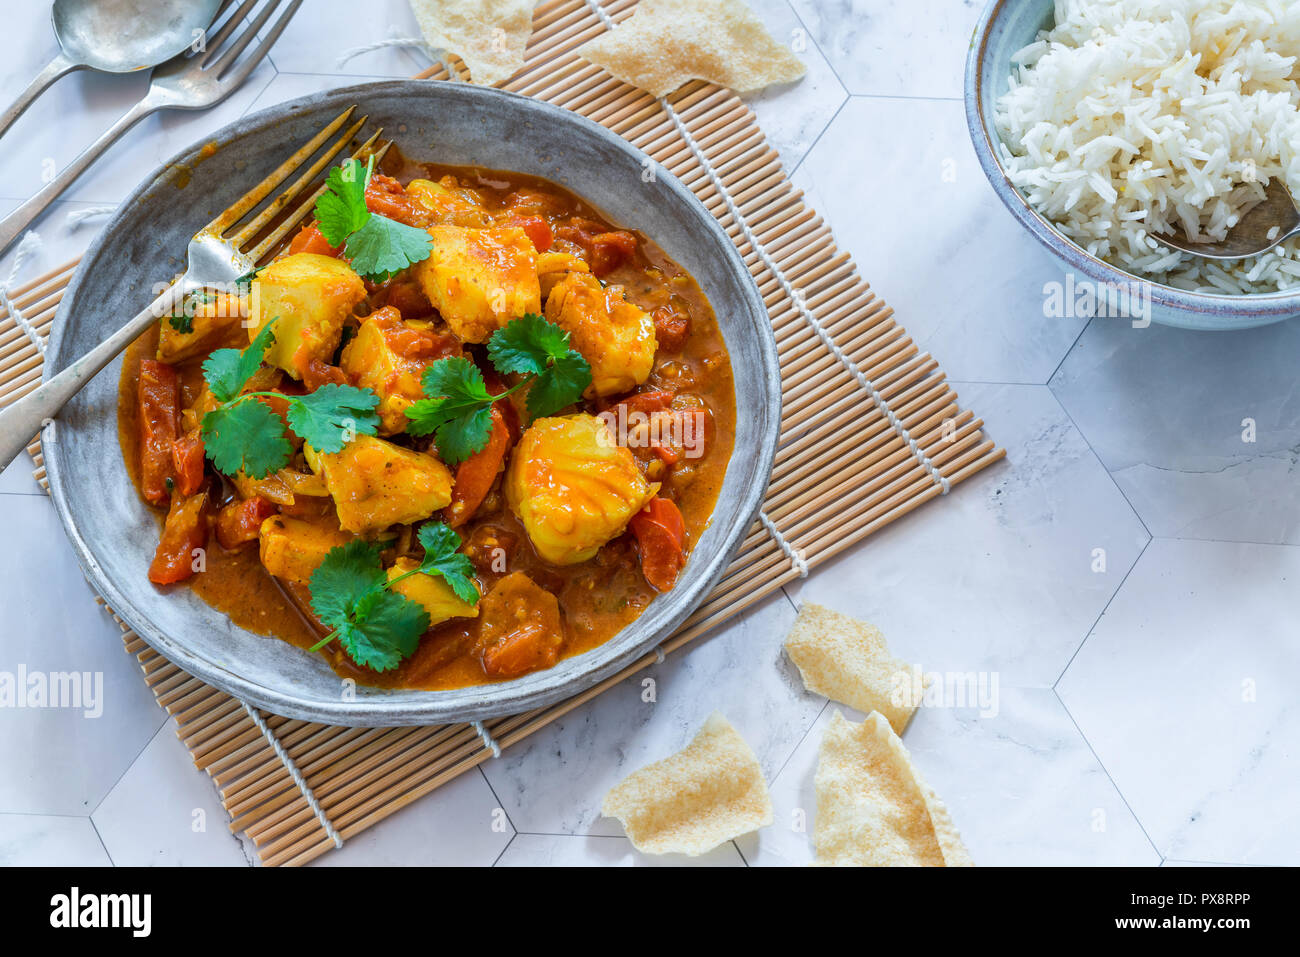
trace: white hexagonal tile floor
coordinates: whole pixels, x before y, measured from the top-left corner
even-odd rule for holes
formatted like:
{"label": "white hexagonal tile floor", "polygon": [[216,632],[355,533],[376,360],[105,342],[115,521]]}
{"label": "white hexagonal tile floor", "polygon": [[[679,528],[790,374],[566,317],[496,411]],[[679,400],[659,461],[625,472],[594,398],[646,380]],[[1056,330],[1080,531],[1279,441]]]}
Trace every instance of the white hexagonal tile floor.
{"label": "white hexagonal tile floor", "polygon": [[786,586],[791,598],[827,604],[881,627],[897,654],[920,662],[926,670],[998,671],[1007,685],[1049,687],[1057,679],[1149,539],[1143,527],[1046,386],[957,385],[962,402],[987,418],[990,436],[1007,449],[1008,462],[989,468],[954,490],[946,501],[921,509],[873,536],[866,546],[815,571],[808,580]]}
{"label": "white hexagonal tile floor", "polygon": [[1300,544],[1300,406],[1296,393],[1296,356],[1300,354],[1300,324],[1292,322],[1230,334],[1207,334],[1153,326],[1139,330],[1122,321],[1094,320],[1051,380],[1051,387],[1154,536]]}
{"label": "white hexagonal tile floor", "polygon": [[1033,238],[1021,230],[990,189],[973,152],[961,102],[854,98],[840,111],[792,178],[830,225],[838,242],[853,254],[859,270],[897,314],[919,346],[933,353],[949,376],[959,381],[1046,383],[1084,327],[1085,318],[1046,318],[1044,289],[1064,281],[1061,267]]}
{"label": "white hexagonal tile floor", "polygon": [[1300,582],[1300,547],[1165,540],[1153,540],[1057,686],[1060,697],[1162,856],[1170,859],[1206,862],[1293,865],[1300,859],[1300,814],[1297,810],[1295,742],[1300,733],[1294,690],[1300,680],[1300,628],[1295,615],[1297,586]]}
{"label": "white hexagonal tile floor", "polygon": [[792,0],[792,5],[852,95],[953,98],[962,97],[965,55],[983,4],[977,0]]}

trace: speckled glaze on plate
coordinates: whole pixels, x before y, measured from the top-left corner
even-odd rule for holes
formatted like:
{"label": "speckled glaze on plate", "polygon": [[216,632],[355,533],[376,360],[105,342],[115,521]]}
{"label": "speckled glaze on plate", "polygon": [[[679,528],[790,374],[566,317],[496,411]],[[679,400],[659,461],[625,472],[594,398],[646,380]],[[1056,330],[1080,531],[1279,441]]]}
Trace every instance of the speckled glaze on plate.
{"label": "speckled glaze on plate", "polygon": [[[149,583],[145,573],[157,542],[157,523],[128,480],[115,431],[120,358],[94,379],[45,432],[45,461],[55,505],[90,584],[146,642],[188,672],[233,695],[287,717],[340,724],[373,726],[438,723],[486,718],[546,706],[582,691],[630,663],[666,638],[712,589],[756,515],[773,465],[780,415],[780,374],[774,338],[761,296],[733,243],[692,193],[635,147],[599,125],[549,104],[492,89],[431,81],[393,81],[356,86],[289,101],[241,120],[204,139],[220,146],[214,155],[201,159],[199,142],[147,177],[121,207],[83,259],[61,303],[46,357],[46,374],[56,372],[98,342],[119,320],[153,299],[152,288],[178,272],[189,237],[342,110],[354,103],[410,157],[455,165],[474,165],[538,175],[565,186],[620,224],[645,232],[698,281],[715,311],[734,366],[738,409],[735,445],[711,524],[697,544],[675,589],[651,602],[641,617],[600,647],[510,682],[438,692],[356,688],[354,700],[344,700],[343,683],[319,655],[240,629],[183,586],[166,592]],[[647,167],[656,170],[652,182],[642,181]]]}
{"label": "speckled glaze on plate", "polygon": [[1040,31],[1054,25],[1054,0],[992,0],[977,26],[967,59],[965,82],[965,108],[969,130],[979,162],[1000,199],[1025,229],[1072,269],[1098,283],[1130,284],[1139,281],[1151,297],[1151,321],[1166,325],[1208,331],[1231,331],[1271,324],[1300,315],[1300,291],[1245,295],[1220,295],[1184,291],[1127,273],[1089,254],[1033,209],[1007,178],[996,143],[998,138],[993,118],[995,101],[1008,89],[1012,54],[1031,43]]}

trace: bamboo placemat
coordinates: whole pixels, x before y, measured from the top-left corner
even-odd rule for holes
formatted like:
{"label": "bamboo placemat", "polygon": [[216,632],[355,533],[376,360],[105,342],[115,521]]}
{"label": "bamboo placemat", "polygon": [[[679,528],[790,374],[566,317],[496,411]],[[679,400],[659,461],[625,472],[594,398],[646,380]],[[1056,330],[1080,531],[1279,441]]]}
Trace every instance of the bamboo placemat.
{"label": "bamboo placemat", "polygon": [[[921,352],[833,240],[829,229],[789,182],[748,107],[731,91],[696,81],[662,100],[619,82],[572,51],[633,13],[635,0],[615,0],[601,7],[578,0],[549,0],[538,6],[525,67],[503,87],[580,112],[623,136],[684,182],[716,216],[742,253],[766,302],[779,348],[784,402],[780,446],[763,510],[713,594],[662,647],[600,684],[559,705],[476,724],[371,729],[334,727],[265,714],[189,675],[156,653],[115,616],[160,705],[170,713],[197,766],[210,774],[231,817],[230,830],[247,833],[264,865],[303,865],[684,645],[1004,456],[982,433],[982,419],[963,409],[934,359]],[[30,392],[40,380],[45,337],[78,259],[9,292],[0,309],[0,406]],[[453,59],[419,77],[463,80],[463,65]],[[38,440],[30,446],[39,482],[46,484]]]}

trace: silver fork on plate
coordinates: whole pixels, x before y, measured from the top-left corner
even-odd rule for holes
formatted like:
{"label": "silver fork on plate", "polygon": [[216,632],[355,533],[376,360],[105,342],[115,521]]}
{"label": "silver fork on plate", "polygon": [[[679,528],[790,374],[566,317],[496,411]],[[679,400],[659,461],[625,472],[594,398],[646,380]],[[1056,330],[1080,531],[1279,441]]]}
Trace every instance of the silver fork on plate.
{"label": "silver fork on plate", "polygon": [[[331,122],[276,169],[195,234],[187,248],[186,273],[145,308],[96,347],[27,395],[0,411],[0,468],[16,458],[42,427],[118,353],[163,317],[173,313],[190,293],[203,288],[229,286],[255,268],[310,213],[325,187],[320,185],[286,215],[283,211],[308,188],[359,132],[368,117],[355,120],[308,166],[308,161],[346,124],[356,109],[354,105]],[[367,156],[382,131],[377,130],[351,153],[358,160]],[[301,169],[296,179],[274,198],[262,205],[273,190]],[[387,150],[387,143],[373,154],[378,162]]]}
{"label": "silver fork on plate", "polygon": [[[205,39],[205,50],[185,52],[159,65],[153,70],[150,87],[146,95],[44,187],[0,222],[0,253],[4,252],[32,223],[60,195],[122,135],[146,116],[163,109],[204,109],[220,103],[238,88],[269,51],[303,1],[291,0],[267,34],[242,62],[236,62],[279,6],[282,0],[270,0],[246,28],[236,36],[236,29],[260,0],[244,0],[213,35]],[[228,1],[218,11],[214,25],[231,5]]]}

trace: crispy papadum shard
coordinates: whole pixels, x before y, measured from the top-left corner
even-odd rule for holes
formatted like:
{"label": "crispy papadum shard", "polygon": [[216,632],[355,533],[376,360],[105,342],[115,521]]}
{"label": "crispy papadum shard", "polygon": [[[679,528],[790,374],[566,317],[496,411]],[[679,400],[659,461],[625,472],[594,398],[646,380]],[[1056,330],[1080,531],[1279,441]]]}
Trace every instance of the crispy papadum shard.
{"label": "crispy papadum shard", "polygon": [[640,0],[635,13],[614,29],[577,48],[578,55],[602,67],[617,78],[657,96],[666,95],[691,79],[704,79],[740,92],[754,91],[772,84],[796,81],[806,72],[803,63],[784,45],[773,40],[760,20],[741,0]]}
{"label": "crispy papadum shard", "polygon": [[805,602],[785,642],[786,651],[799,669],[808,690],[848,705],[864,713],[879,712],[887,718],[896,733],[902,734],[920,701],[924,686],[914,688],[912,667],[889,653],[883,634],[874,626],[811,602]]}
{"label": "crispy papadum shard", "polygon": [[814,829],[815,863],[825,866],[974,866],[942,802],[923,781],[904,746],[883,716],[875,712],[859,725],[849,721],[836,710],[822,740],[815,779],[817,805]]}
{"label": "crispy papadum shard", "polygon": [[510,78],[523,66],[525,49],[532,32],[533,8],[537,0],[411,0],[411,6],[424,39],[436,51],[446,51],[460,57],[469,68],[472,82],[481,85],[496,85]]}
{"label": "crispy papadum shard", "polygon": [[773,811],[768,789],[756,757],[742,737],[722,715],[714,711],[691,743],[684,750],[636,771],[613,788],[602,802],[602,815],[619,818],[637,850],[653,854],[680,853],[698,857],[729,840],[773,823]]}

